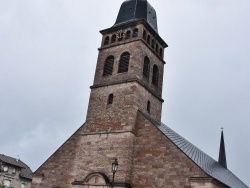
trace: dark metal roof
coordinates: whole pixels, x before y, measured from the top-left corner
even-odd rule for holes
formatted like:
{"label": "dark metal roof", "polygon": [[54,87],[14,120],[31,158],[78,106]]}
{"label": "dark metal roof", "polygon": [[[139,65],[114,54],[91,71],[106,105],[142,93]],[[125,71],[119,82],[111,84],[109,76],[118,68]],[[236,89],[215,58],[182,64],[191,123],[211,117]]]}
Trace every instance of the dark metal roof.
{"label": "dark metal roof", "polygon": [[178,134],[162,123],[158,123],[152,119],[147,115],[140,112],[152,123],[168,138],[187,156],[208,175],[222,183],[232,188],[250,188],[246,185],[237,177],[229,170],[220,165],[219,163],[202,151]]}
{"label": "dark metal roof", "polygon": [[0,161],[1,161],[7,164],[15,166],[21,168],[20,177],[25,178],[31,180],[32,180],[32,172],[30,168],[23,162],[20,160],[18,160],[14,158],[1,154],[0,155]]}
{"label": "dark metal roof", "polygon": [[118,14],[117,19],[114,26],[120,25],[125,23],[137,20],[144,19],[157,33],[158,31],[157,22],[157,18],[155,9],[146,1],[148,0],[125,0],[127,1],[123,2],[120,8],[120,10]]}
{"label": "dark metal roof", "polygon": [[221,133],[221,134],[220,150],[219,151],[219,158],[218,162],[224,167],[227,168],[226,152],[225,148],[224,137],[223,130]]}

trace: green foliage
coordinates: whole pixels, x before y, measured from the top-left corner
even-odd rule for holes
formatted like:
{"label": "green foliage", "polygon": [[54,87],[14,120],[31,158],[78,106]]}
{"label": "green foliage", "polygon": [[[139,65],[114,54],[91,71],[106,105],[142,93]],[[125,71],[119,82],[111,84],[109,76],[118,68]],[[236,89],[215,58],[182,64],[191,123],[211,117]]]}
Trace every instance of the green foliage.
{"label": "green foliage", "polygon": [[6,188],[6,185],[5,187],[3,180],[0,184],[0,188]]}

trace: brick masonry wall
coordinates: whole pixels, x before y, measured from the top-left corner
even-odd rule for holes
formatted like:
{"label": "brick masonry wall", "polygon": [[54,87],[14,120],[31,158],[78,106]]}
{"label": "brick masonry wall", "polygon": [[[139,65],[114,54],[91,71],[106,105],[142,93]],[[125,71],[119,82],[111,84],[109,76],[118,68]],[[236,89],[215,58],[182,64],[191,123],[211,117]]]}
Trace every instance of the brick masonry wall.
{"label": "brick masonry wall", "polygon": [[[136,82],[131,82],[122,84],[104,87],[92,89],[88,109],[86,121],[91,126],[89,130],[92,131],[98,131],[127,130],[133,131],[136,120],[137,112],[138,108],[145,113],[147,113],[154,119],[159,122],[160,122],[161,117],[162,103],[143,87]],[[114,94],[113,104],[107,104],[109,94]],[[147,103],[149,100],[151,102],[151,106],[150,115],[147,111]]]}
{"label": "brick masonry wall", "polygon": [[[83,181],[86,176],[94,172],[102,172],[112,179],[111,164],[116,157],[120,163],[118,172],[116,174],[116,181],[131,183],[134,188],[189,188],[199,186],[205,182],[194,182],[190,183],[190,177],[206,177],[208,176],[187,157],[167,138],[153,125],[140,114],[138,110],[148,114],[159,123],[161,119],[162,101],[161,102],[164,62],[159,57],[142,38],[144,28],[143,24],[135,26],[139,29],[139,36],[100,48],[94,81],[90,96],[88,110],[85,124],[71,137],[35,172],[35,177],[31,188],[46,188],[51,187],[72,188],[71,183],[75,181]],[[119,59],[122,53],[126,51],[130,53],[129,71],[125,73],[118,73]],[[105,59],[111,55],[115,56],[113,75],[102,77]],[[151,62],[150,67],[150,76],[148,80],[143,77],[144,56],[148,56]],[[158,88],[152,85],[153,66],[155,63],[159,68],[159,83]],[[114,94],[113,104],[107,104],[109,94]],[[147,113],[147,102],[151,101],[151,111]],[[204,186],[211,186],[205,183]]]}
{"label": "brick masonry wall", "polygon": [[145,118],[142,114],[138,113],[138,117],[136,127],[136,132],[135,151],[134,155],[133,168],[133,177],[132,184],[133,188],[191,188],[190,181],[189,182],[190,177],[209,177],[197,166],[184,154],[164,135],[150,122],[147,120]]}
{"label": "brick masonry wall", "polygon": [[87,125],[85,124],[50,157],[35,173],[35,175],[45,174],[39,178],[35,178],[32,184],[32,188],[47,188],[51,187],[70,188],[75,187],[70,184],[76,180],[81,181],[89,174],[93,172],[102,172],[108,176],[111,181],[112,178],[111,164],[116,157],[119,161],[119,171],[116,175],[116,181],[131,183],[132,171],[132,160],[134,141],[134,134],[130,132],[97,133],[87,134],[83,133]]}
{"label": "brick masonry wall", "polygon": [[[80,135],[78,134],[79,130],[75,133],[75,134],[66,141],[52,156],[40,166],[36,172],[35,172],[32,184],[32,188],[50,188],[58,186],[62,186],[62,188],[68,188],[72,187],[70,185],[74,179],[75,178],[73,172],[74,168],[73,161],[75,160],[77,152],[79,149],[79,145]],[[43,176],[39,175],[43,174]]]}
{"label": "brick masonry wall", "polygon": [[[110,84],[121,81],[125,81],[129,79],[139,79],[142,83],[159,97],[163,96],[162,95],[162,85],[163,79],[164,65],[163,60],[158,57],[142,38],[142,35],[144,28],[142,24],[137,26],[139,33],[138,37],[108,45],[108,46],[101,48],[100,49],[98,57],[96,69],[94,82],[94,86],[97,85]],[[128,72],[122,73],[118,73],[119,62],[120,56],[125,52],[130,52],[130,61],[129,68]],[[110,55],[114,56],[115,60],[114,61],[114,65],[113,74],[109,76],[103,76],[104,63],[106,59]],[[144,57],[148,56],[150,60],[150,76],[149,80],[143,77],[143,71]],[[153,66],[155,63],[159,69],[159,84],[156,88],[152,83]]]}
{"label": "brick masonry wall", "polygon": [[[185,155],[164,135],[139,112],[138,113],[137,120],[135,129],[135,133],[123,131],[118,132],[102,133],[86,132],[89,129],[87,124],[84,125],[68,140],[34,173],[39,174],[44,174],[40,182],[35,178],[32,184],[32,188],[46,188],[50,187],[71,188],[76,187],[70,184],[76,180],[83,181],[87,175],[93,172],[102,172],[108,176],[110,180],[112,179],[111,162],[117,157],[120,165],[116,174],[116,182],[124,182],[131,183],[133,188],[210,188],[224,188],[224,186],[215,181],[211,181],[208,176]],[[194,177],[197,179],[189,180]]]}
{"label": "brick masonry wall", "polygon": [[216,180],[211,178],[191,178],[190,185],[191,183],[191,188],[227,188],[229,187],[222,184]]}

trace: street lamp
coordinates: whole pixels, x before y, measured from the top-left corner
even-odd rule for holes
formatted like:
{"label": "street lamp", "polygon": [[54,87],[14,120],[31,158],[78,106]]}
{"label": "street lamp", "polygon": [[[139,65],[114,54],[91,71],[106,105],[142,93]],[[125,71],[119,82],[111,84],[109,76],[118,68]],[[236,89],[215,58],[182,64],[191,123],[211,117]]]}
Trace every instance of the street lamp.
{"label": "street lamp", "polygon": [[114,184],[114,180],[115,174],[117,170],[119,164],[118,163],[117,159],[115,159],[112,163],[112,168],[113,176],[112,181],[111,188],[113,188]]}

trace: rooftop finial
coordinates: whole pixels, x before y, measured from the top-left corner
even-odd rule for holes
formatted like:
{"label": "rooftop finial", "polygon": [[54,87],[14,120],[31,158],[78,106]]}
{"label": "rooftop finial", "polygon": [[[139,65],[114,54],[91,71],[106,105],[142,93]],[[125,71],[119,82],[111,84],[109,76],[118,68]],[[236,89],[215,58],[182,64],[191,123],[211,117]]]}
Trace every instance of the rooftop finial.
{"label": "rooftop finial", "polygon": [[219,152],[219,158],[218,162],[225,168],[227,168],[226,152],[225,149],[224,136],[223,132],[224,128],[222,126],[221,130],[222,128],[221,135],[220,149]]}

